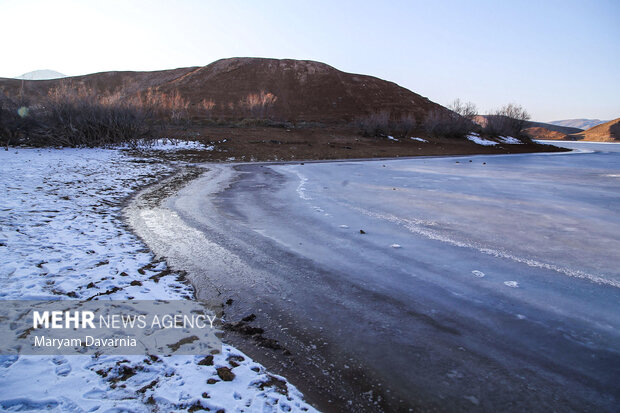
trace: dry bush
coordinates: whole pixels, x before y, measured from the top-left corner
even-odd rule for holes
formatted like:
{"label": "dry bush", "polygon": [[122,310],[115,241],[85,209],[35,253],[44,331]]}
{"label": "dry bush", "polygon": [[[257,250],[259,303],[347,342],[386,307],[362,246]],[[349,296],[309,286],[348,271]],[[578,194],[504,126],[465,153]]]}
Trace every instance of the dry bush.
{"label": "dry bush", "polygon": [[214,101],[210,99],[209,100],[205,99],[203,99],[200,104],[201,109],[203,110],[207,118],[210,119],[212,116],[212,112],[216,105]]}
{"label": "dry bush", "polygon": [[34,146],[103,146],[124,143],[134,145],[148,135],[150,112],[138,99],[123,99],[120,93],[111,93],[99,94],[95,91],[84,86],[64,82],[49,92],[47,96],[35,105],[29,105],[26,113],[22,110],[21,115],[15,116],[20,103],[9,99],[3,99],[0,133],[3,144],[22,144]]}
{"label": "dry bush", "polygon": [[413,134],[417,127],[417,122],[414,116],[410,114],[401,117],[397,120],[393,120],[389,122],[390,128],[390,134],[394,136],[404,138]]}
{"label": "dry bush", "polygon": [[474,121],[477,111],[476,105],[470,102],[463,102],[459,99],[457,99],[446,107],[451,111],[445,112],[434,111],[428,114],[424,122],[424,128],[429,135],[437,137],[462,138],[479,128]]}
{"label": "dry bush", "polygon": [[18,99],[14,99],[4,94],[0,94],[0,141],[2,145],[7,147],[11,144],[18,143],[33,127],[37,126],[35,121],[29,117],[28,102]]}
{"label": "dry bush", "polygon": [[509,136],[518,137],[522,135],[522,132],[527,122],[530,118],[529,113],[522,106],[510,103],[491,113],[486,116],[486,123],[484,128],[484,132],[489,135],[500,136]]}
{"label": "dry bush", "polygon": [[364,136],[386,136],[391,135],[397,137],[404,137],[413,133],[417,126],[416,118],[411,114],[406,114],[396,118],[387,110],[373,113],[359,118],[355,121],[355,125],[360,128],[360,133]]}
{"label": "dry bush", "polygon": [[277,96],[269,92],[261,91],[262,92],[254,94],[252,92],[238,102],[238,106],[243,109],[244,109],[246,116],[258,119],[263,119],[268,117],[271,109],[277,100]]}
{"label": "dry bush", "polygon": [[190,121],[189,110],[190,102],[181,96],[178,91],[174,91],[172,94],[168,94],[149,88],[144,95],[138,95],[140,100],[144,105],[152,110],[155,118],[160,120],[178,124],[181,123],[186,123]]}
{"label": "dry bush", "polygon": [[381,111],[359,118],[356,122],[363,136],[384,136],[389,133],[390,113],[389,111]]}

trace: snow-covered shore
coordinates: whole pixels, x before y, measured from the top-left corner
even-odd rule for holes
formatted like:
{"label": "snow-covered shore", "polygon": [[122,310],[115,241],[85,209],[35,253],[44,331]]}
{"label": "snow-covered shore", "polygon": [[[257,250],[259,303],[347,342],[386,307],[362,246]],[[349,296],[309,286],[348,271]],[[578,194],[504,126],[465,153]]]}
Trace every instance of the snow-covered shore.
{"label": "snow-covered shore", "polygon": [[[140,187],[152,183],[181,165],[165,164],[152,157],[137,157],[118,150],[90,149],[13,149],[0,152],[0,188],[4,195],[0,201],[0,300],[87,299],[193,299],[195,293],[179,273],[168,268],[165,261],[156,259],[143,243],[124,226],[120,214],[124,200]],[[231,346],[224,345],[222,353],[209,358],[202,356],[99,356],[0,356],[0,409],[10,411],[70,411],[74,412],[133,411],[194,411],[198,410],[225,411],[315,411],[303,399],[301,393],[283,378],[269,373],[262,366]],[[235,375],[231,381],[224,380],[216,370],[226,366]]]}

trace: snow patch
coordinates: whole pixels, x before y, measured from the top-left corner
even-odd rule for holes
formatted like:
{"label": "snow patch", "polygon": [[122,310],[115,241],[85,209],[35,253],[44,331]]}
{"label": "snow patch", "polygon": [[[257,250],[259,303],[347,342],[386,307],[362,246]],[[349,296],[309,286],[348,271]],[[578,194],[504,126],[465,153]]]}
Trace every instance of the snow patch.
{"label": "snow patch", "polygon": [[[137,236],[128,231],[120,216],[124,200],[141,186],[153,183],[160,177],[173,172],[173,167],[151,157],[134,156],[119,150],[93,149],[21,149],[17,152],[0,150],[0,264],[0,299],[102,299],[111,300],[134,299],[192,299],[194,290],[178,274],[170,270],[165,261],[156,259]],[[204,409],[234,411],[299,411],[316,411],[303,401],[301,393],[283,378],[269,373],[265,368],[231,346],[223,345],[222,352],[205,362],[205,356],[0,356],[0,411],[117,411],[150,412],[156,407],[158,411],[172,412]],[[228,367],[235,375],[232,381],[220,380],[217,367]]]}
{"label": "snow patch", "polygon": [[428,140],[418,137],[412,137],[409,139],[413,140],[426,143],[428,142]]}
{"label": "snow patch", "polygon": [[216,148],[212,145],[207,146],[200,142],[183,140],[171,139],[164,138],[146,142],[145,149],[164,151],[192,150],[201,150],[212,151]]}
{"label": "snow patch", "polygon": [[516,138],[509,136],[499,136],[498,138],[502,143],[509,144],[523,144],[523,142]]}
{"label": "snow patch", "polygon": [[485,146],[491,146],[498,145],[498,142],[493,141],[482,138],[481,138],[479,134],[475,133],[472,133],[467,136],[467,139],[477,144]]}

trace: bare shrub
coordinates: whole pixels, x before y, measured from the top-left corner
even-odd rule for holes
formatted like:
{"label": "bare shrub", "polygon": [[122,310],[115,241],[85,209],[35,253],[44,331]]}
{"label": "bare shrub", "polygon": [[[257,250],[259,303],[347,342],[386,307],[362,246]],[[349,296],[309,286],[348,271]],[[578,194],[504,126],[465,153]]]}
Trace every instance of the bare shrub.
{"label": "bare shrub", "polygon": [[205,99],[203,99],[200,104],[200,106],[204,112],[206,116],[209,120],[212,116],[212,112],[216,105],[214,101],[210,99],[209,100]]}
{"label": "bare shrub", "polygon": [[181,96],[178,91],[174,91],[172,94],[168,94],[149,88],[144,95],[138,95],[143,104],[153,110],[155,118],[178,124],[181,123],[186,123],[190,121],[189,110],[190,102]]}
{"label": "bare shrub", "polygon": [[386,136],[390,135],[398,137],[404,137],[413,133],[417,126],[417,122],[415,118],[412,114],[405,114],[398,117],[392,116],[391,112],[387,110],[373,113],[356,119],[354,123],[360,130],[360,133],[364,136]]}
{"label": "bare shrub", "polygon": [[380,136],[389,134],[390,112],[388,111],[380,111],[357,119],[357,124],[363,136]]}
{"label": "bare shrub", "polygon": [[389,130],[391,135],[403,138],[413,134],[417,127],[417,122],[415,117],[411,114],[401,116],[398,120],[391,120],[389,123]]}
{"label": "bare shrub", "polygon": [[122,143],[136,144],[148,134],[151,112],[137,99],[123,99],[120,93],[109,93],[101,94],[82,85],[63,82],[48,93],[47,97],[37,104],[28,106],[28,110],[23,110],[15,117],[17,102],[8,102],[4,99],[0,132],[4,144],[23,144],[35,146],[103,146]]}
{"label": "bare shrub", "polygon": [[29,116],[28,103],[20,99],[14,99],[4,94],[0,94],[0,141],[2,145],[7,147],[11,144],[19,142],[23,136],[28,134],[29,130],[36,126],[36,122]]}
{"label": "bare shrub", "polygon": [[476,105],[470,102],[463,102],[459,99],[457,99],[446,107],[451,111],[434,111],[428,114],[424,122],[424,128],[429,135],[437,137],[444,137],[461,138],[476,130],[477,126],[474,121],[477,111]]}
{"label": "bare shrub", "polygon": [[262,119],[268,117],[271,109],[277,100],[277,96],[269,92],[262,91],[258,93],[251,93],[249,94],[238,102],[239,107],[245,110],[247,116],[257,119]]}
{"label": "bare shrub", "polygon": [[522,131],[530,117],[529,113],[522,106],[510,103],[504,106],[486,116],[486,124],[483,129],[486,134],[500,136],[511,136],[518,137],[522,135]]}

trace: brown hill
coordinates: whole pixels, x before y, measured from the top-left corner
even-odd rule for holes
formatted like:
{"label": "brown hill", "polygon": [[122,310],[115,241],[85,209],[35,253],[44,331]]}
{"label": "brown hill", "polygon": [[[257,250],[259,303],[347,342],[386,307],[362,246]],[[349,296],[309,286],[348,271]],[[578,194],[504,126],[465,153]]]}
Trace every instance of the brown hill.
{"label": "brown hill", "polygon": [[189,105],[190,114],[195,117],[229,118],[268,118],[276,120],[299,122],[317,122],[333,124],[348,122],[360,117],[381,112],[390,113],[392,118],[412,117],[421,122],[430,111],[446,112],[445,108],[396,84],[370,76],[346,73],[322,63],[303,60],[252,58],[231,58],[217,61],[206,66],[150,72],[106,72],[55,80],[34,81],[9,79],[0,79],[0,89],[14,96],[20,94],[23,86],[23,96],[34,99],[46,94],[48,90],[66,82],[85,85],[99,92],[118,91],[125,95],[146,93],[149,89],[169,94],[178,93]]}
{"label": "brown hill", "polygon": [[620,118],[618,118],[602,124],[601,124],[582,132],[568,136],[574,139],[589,141],[610,142],[620,141]]}
{"label": "brown hill", "polygon": [[543,127],[530,127],[523,130],[523,133],[532,139],[551,140],[564,140],[568,139],[566,134],[561,132],[555,131],[550,130]]}

